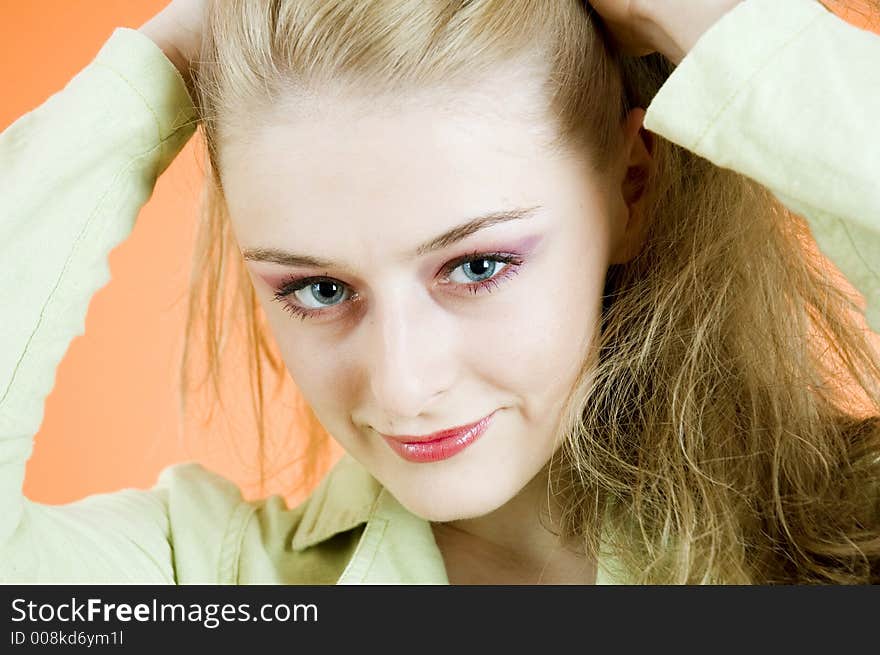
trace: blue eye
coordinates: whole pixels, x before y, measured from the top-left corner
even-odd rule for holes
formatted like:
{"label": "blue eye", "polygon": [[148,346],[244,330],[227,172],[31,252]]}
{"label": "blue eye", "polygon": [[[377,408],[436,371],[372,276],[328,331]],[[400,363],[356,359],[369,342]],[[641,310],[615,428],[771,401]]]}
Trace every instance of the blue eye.
{"label": "blue eye", "polygon": [[[459,282],[466,284],[469,282],[481,282],[493,277],[499,270],[503,270],[507,264],[496,259],[488,258],[483,258],[479,259],[473,259],[465,262],[456,267],[450,274],[450,281]],[[455,272],[461,270],[464,274],[466,279],[462,280],[457,280],[453,279]]]}
{"label": "blue eye", "polygon": [[292,294],[306,309],[319,309],[338,304],[348,298],[347,287],[333,280],[319,280],[301,288],[294,290]]}

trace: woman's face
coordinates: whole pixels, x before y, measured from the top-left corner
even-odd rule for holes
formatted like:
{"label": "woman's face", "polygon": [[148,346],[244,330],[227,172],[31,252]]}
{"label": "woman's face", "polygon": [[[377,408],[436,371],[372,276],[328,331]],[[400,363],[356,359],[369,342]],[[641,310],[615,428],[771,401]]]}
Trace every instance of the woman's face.
{"label": "woman's face", "polygon": [[[582,159],[551,149],[551,122],[540,114],[541,100],[521,79],[498,76],[473,92],[461,91],[423,101],[385,103],[338,96],[301,101],[257,126],[244,140],[228,139],[221,148],[222,178],[235,234],[246,259],[251,277],[291,376],[328,432],[410,511],[434,522],[476,517],[495,510],[516,495],[545,466],[557,446],[555,429],[563,403],[597,330],[606,270],[620,244],[626,211],[608,178],[599,178]],[[411,461],[392,447],[383,435],[426,435],[492,416],[487,429],[464,449],[435,461]],[[421,448],[429,459],[437,448]]]}

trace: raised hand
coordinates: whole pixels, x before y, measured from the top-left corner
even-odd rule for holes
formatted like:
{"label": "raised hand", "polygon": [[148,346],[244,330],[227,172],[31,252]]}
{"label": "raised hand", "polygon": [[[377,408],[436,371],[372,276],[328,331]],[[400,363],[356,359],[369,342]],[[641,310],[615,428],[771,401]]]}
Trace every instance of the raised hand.
{"label": "raised hand", "polygon": [[700,37],[713,24],[743,0],[589,0],[607,26],[616,45],[626,54],[640,56],[657,51],[675,63],[679,63]]}
{"label": "raised hand", "polygon": [[206,0],[173,0],[164,9],[139,28],[141,32],[153,40],[163,51],[181,73],[188,86],[191,86],[191,64],[198,55],[201,47]]}

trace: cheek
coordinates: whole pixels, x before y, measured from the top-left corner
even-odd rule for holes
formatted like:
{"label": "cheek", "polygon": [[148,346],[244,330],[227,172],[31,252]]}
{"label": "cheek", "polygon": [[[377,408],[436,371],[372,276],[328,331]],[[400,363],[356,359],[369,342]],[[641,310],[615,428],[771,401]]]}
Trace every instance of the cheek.
{"label": "cheek", "polygon": [[505,388],[532,405],[531,413],[539,414],[568,391],[576,378],[588,347],[595,337],[601,312],[601,299],[607,267],[606,254],[601,240],[577,240],[566,239],[563,246],[542,258],[542,263],[527,274],[523,274],[516,291],[505,299],[505,310],[499,315],[493,315],[492,323],[500,328],[491,339],[485,340],[470,352],[475,370],[495,371],[493,385]]}
{"label": "cheek", "polygon": [[526,317],[521,334],[522,354],[528,353],[528,380],[535,389],[544,389],[555,394],[560,387],[568,388],[580,367],[588,345],[593,339],[599,317],[603,272],[583,271],[584,275],[566,286],[562,293],[547,294],[543,307]]}
{"label": "cheek", "polygon": [[282,352],[287,368],[303,397],[320,417],[325,417],[329,414],[337,412],[339,407],[349,406],[348,395],[342,381],[347,379],[346,370],[338,357],[334,356],[332,348],[309,347],[301,342],[284,344]]}
{"label": "cheek", "polygon": [[315,338],[314,332],[300,329],[300,319],[291,317],[286,311],[280,311],[278,303],[261,298],[261,302],[271,331],[287,369],[301,395],[319,417],[327,414],[326,409],[330,407],[338,407],[341,402],[345,402],[344,390],[338,381],[346,379],[340,358],[336,356],[333,346],[325,339]]}

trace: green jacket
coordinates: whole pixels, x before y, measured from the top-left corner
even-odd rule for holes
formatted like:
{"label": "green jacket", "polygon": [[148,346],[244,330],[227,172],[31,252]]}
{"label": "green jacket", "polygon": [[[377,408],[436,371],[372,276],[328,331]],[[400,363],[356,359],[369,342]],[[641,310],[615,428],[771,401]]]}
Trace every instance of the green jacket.
{"label": "green jacket", "polygon": [[[0,135],[0,283],[4,320],[0,321],[0,582],[221,583],[449,583],[429,523],[405,510],[355,459],[345,455],[307,500],[291,510],[280,496],[245,502],[235,484],[193,462],[166,467],[151,490],[125,489],[60,506],[38,504],[22,496],[25,468],[58,365],[73,338],[83,333],[89,298],[109,281],[108,253],[128,236],[157,179],[195,131],[193,106],[178,72],[152,41],[134,29],[118,28],[87,67],[39,107],[20,118]],[[646,127],[718,164],[746,174],[772,190],[789,208],[806,217],[820,248],[866,298],[868,325],[880,333],[880,130],[880,38],[843,23],[812,0],[746,0],[708,30],[647,108]],[[601,559],[598,583],[623,582],[609,559]]]}

